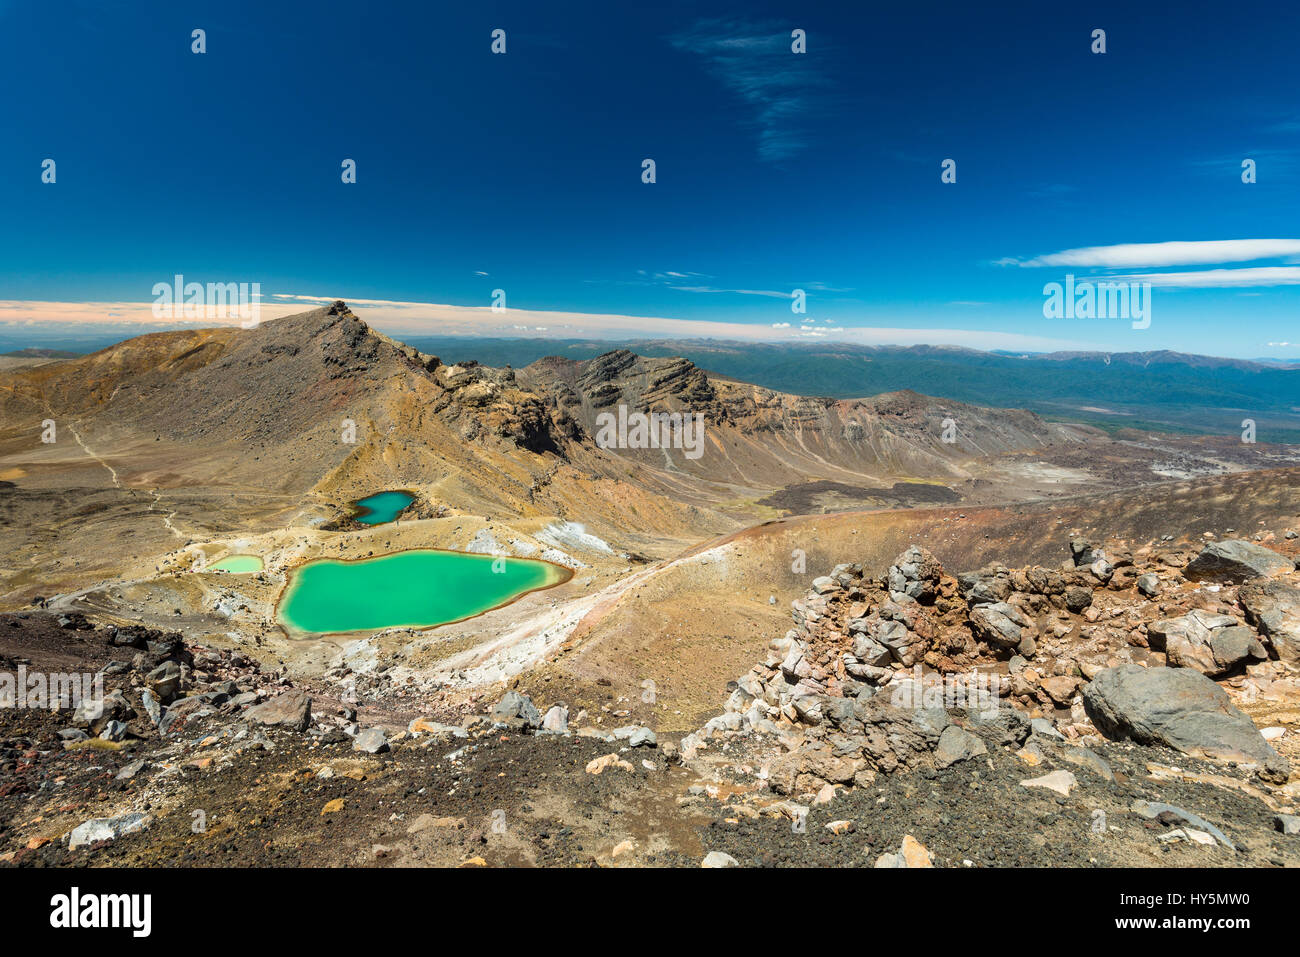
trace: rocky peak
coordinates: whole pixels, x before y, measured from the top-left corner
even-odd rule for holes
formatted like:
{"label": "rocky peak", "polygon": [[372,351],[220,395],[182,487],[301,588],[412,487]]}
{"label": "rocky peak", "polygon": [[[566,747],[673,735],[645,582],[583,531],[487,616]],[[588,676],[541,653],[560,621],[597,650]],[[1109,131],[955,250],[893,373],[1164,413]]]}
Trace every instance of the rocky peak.
{"label": "rocky peak", "polygon": [[265,354],[283,354],[296,355],[302,352],[318,352],[323,363],[348,368],[377,359],[386,344],[394,352],[398,351],[397,344],[375,333],[340,300],[328,306],[266,322],[251,330],[251,338]]}
{"label": "rocky peak", "polygon": [[597,409],[623,403],[636,410],[704,412],[715,422],[725,418],[725,409],[706,373],[687,359],[679,357],[653,358],[641,356],[622,348],[584,362],[574,384],[585,403]]}
{"label": "rocky peak", "polygon": [[614,381],[636,366],[640,357],[626,349],[619,349],[598,356],[584,363],[577,384],[586,391],[598,386],[602,383]]}

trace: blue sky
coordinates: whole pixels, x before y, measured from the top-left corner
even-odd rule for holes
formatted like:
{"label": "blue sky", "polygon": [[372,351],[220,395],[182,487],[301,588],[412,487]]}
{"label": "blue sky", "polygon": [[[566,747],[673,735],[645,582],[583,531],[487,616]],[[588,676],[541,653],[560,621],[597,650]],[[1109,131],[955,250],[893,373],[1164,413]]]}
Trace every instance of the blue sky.
{"label": "blue sky", "polygon": [[[397,332],[576,335],[647,333],[892,341],[944,341],[989,348],[1173,349],[1233,356],[1300,356],[1300,340],[1300,12],[1288,5],[1051,3],[883,5],[867,4],[291,4],[178,2],[21,4],[0,1],[5,147],[0,153],[0,320],[35,323],[138,317],[159,280],[257,281],[268,304],[293,309],[314,297],[347,299]],[[1069,274],[1153,282],[1150,327],[1118,319],[1045,319],[1043,286]],[[193,28],[207,30],[207,53],[190,53]],[[790,292],[807,291],[807,314],[791,314]],[[506,314],[486,310],[496,288],[507,292]],[[807,53],[790,52],[792,29],[806,30]],[[506,55],[490,53],[494,28],[506,30]],[[340,182],[343,159],[357,161],[357,183]],[[57,161],[57,183],[41,183],[43,159]],[[941,162],[957,161],[957,183],[941,183]],[[1257,161],[1257,183],[1241,183],[1244,158]],[[641,182],[642,159],[655,159],[657,183]],[[1106,54],[1090,52],[1095,28],[1106,30]]]}

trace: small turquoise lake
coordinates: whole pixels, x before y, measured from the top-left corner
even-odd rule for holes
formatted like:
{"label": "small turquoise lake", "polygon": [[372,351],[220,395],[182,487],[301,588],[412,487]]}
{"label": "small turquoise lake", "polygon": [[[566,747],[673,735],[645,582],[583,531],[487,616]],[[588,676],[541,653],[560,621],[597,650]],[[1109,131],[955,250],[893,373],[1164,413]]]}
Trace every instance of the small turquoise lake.
{"label": "small turquoise lake", "polygon": [[414,501],[414,496],[407,492],[395,490],[381,492],[358,500],[352,504],[356,510],[355,519],[362,524],[371,525],[383,524],[393,521],[399,513]]}
{"label": "small turquoise lake", "polygon": [[417,549],[356,561],[317,559],[292,570],[276,613],[277,621],[290,632],[323,634],[367,631],[399,626],[428,627],[463,620],[500,606],[534,590],[551,587],[572,577],[568,570],[542,561],[429,549]]}
{"label": "small turquoise lake", "polygon": [[222,571],[239,574],[255,573],[263,570],[263,561],[260,557],[255,555],[238,554],[225,557],[207,567],[207,571]]}

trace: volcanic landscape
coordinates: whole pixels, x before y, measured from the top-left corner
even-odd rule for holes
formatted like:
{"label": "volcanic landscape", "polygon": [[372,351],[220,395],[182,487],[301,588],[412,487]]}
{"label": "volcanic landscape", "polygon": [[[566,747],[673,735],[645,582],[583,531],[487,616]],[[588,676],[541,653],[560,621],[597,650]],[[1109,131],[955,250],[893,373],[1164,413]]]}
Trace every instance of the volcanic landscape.
{"label": "volcanic landscape", "polygon": [[[0,673],[102,675],[102,708],[0,708],[0,862],[7,865],[874,866],[1294,866],[1300,863],[1300,543],[1300,447],[1207,436],[1098,428],[902,391],[848,401],[782,393],[713,374],[682,358],[647,358],[622,349],[580,361],[551,356],[518,369],[447,363],[373,330],[343,302],[256,326],[152,333],[79,358],[10,359],[0,372]],[[703,449],[600,447],[598,417],[617,410],[703,416]],[[991,701],[951,700],[954,686],[993,687]]]}

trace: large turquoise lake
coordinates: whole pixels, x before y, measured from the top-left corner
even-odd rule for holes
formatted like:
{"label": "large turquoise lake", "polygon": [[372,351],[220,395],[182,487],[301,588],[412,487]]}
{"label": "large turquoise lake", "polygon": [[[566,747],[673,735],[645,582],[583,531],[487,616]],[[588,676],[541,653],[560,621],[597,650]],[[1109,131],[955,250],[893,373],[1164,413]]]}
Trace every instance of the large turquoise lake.
{"label": "large turquoise lake", "polygon": [[393,521],[400,512],[413,502],[414,498],[410,493],[399,491],[385,491],[358,500],[353,504],[357,510],[355,517],[358,522],[368,525],[377,525]]}
{"label": "large turquoise lake", "polygon": [[277,620],[293,633],[344,633],[400,626],[429,627],[465,619],[495,608],[529,592],[559,584],[571,576],[568,570],[540,561],[428,549],[417,549],[359,561],[322,559],[309,562],[290,572],[284,595],[276,612]]}

